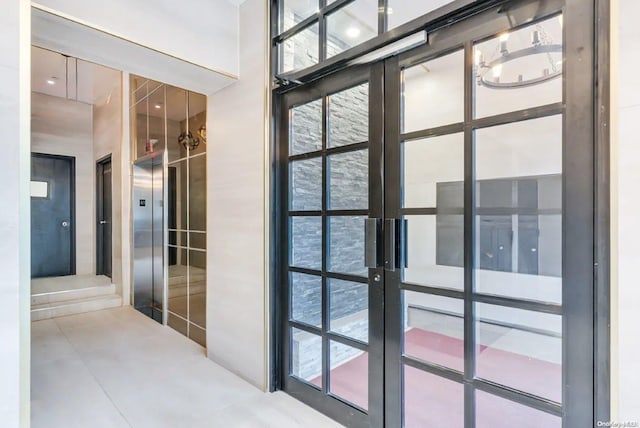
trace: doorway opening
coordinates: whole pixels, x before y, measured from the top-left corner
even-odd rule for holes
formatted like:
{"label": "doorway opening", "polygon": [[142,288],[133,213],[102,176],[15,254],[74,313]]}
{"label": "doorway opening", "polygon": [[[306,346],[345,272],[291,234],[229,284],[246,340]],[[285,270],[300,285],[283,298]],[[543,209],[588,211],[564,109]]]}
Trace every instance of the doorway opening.
{"label": "doorway opening", "polygon": [[113,249],[112,242],[112,219],[113,215],[112,168],[111,154],[96,163],[96,221],[97,226],[96,235],[97,236],[96,243],[96,274],[106,276],[112,279],[112,253]]}

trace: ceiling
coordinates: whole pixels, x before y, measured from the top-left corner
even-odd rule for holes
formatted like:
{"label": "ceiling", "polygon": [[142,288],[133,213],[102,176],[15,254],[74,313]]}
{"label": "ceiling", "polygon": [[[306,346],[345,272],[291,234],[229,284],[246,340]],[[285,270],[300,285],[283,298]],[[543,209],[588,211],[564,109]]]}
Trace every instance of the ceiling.
{"label": "ceiling", "polygon": [[102,105],[108,101],[113,91],[120,91],[121,81],[121,73],[116,70],[89,62],[66,56],[56,52],[32,46],[31,51],[31,91],[48,95],[76,100],[87,104]]}

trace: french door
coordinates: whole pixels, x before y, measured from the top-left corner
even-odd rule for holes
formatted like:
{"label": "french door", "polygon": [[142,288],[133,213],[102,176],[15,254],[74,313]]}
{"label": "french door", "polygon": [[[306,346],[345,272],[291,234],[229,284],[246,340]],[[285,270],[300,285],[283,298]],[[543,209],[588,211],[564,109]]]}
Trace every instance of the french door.
{"label": "french door", "polygon": [[278,264],[280,385],[283,390],[349,426],[398,427],[583,427],[593,425],[594,380],[593,375],[593,99],[592,92],[591,49],[569,26],[584,8],[579,2],[548,1],[542,2],[511,2],[430,34],[427,45],[375,63],[352,67],[282,94],[278,107],[279,260]]}

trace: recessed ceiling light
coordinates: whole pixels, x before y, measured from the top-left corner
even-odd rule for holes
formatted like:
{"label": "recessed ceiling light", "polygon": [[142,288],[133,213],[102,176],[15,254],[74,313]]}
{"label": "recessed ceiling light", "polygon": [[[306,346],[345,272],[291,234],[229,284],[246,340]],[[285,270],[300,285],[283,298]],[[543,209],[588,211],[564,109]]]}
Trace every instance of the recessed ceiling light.
{"label": "recessed ceiling light", "polygon": [[51,78],[46,80],[46,83],[49,85],[55,85],[56,83],[56,78],[54,77]]}
{"label": "recessed ceiling light", "polygon": [[351,27],[346,30],[346,35],[351,38],[355,38],[359,36],[361,32],[361,31],[359,28],[355,27]]}
{"label": "recessed ceiling light", "polygon": [[394,13],[394,11],[392,7],[387,7],[387,14],[390,15]]}
{"label": "recessed ceiling light", "polygon": [[156,109],[161,109],[162,107],[162,105],[160,104],[155,104],[154,107]]}

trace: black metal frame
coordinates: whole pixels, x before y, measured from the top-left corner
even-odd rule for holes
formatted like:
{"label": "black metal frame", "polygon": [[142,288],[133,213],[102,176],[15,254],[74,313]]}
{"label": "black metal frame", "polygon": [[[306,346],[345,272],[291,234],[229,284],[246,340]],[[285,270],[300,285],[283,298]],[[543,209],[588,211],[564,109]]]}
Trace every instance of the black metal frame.
{"label": "black metal frame", "polygon": [[[104,202],[103,195],[104,191],[103,174],[104,164],[112,162],[112,154],[109,154],[96,161],[96,275],[105,275],[104,266],[103,240],[104,238],[102,232],[105,228],[100,223],[104,209]],[[109,273],[109,278],[113,273]]]}
{"label": "black metal frame", "polygon": [[[300,84],[310,100],[319,95],[312,92],[330,77],[313,84],[308,83],[348,66],[351,60],[423,29],[428,29],[430,44],[385,60],[384,96],[377,108],[385,111],[385,168],[384,189],[400,189],[400,176],[393,165],[400,165],[399,153],[392,148],[394,142],[460,132],[465,132],[465,207],[474,208],[473,129],[562,114],[564,131],[563,182],[563,305],[473,293],[473,269],[474,209],[465,210],[465,289],[461,291],[401,283],[397,273],[383,272],[385,317],[384,349],[385,426],[397,426],[402,419],[402,363],[465,384],[465,427],[474,427],[474,390],[480,390],[562,417],[564,428],[580,428],[608,420],[610,415],[609,342],[609,139],[608,130],[609,98],[609,0],[556,0],[540,3],[535,20],[561,12],[564,16],[565,72],[563,79],[564,102],[474,120],[470,102],[466,102],[465,122],[401,135],[399,122],[400,90],[399,72],[402,68],[440,55],[457,48],[465,49],[465,99],[470,99],[473,89],[471,81],[471,41],[482,37],[469,36],[478,27],[489,37],[500,32],[486,23],[491,10],[500,11],[504,7],[525,5],[536,1],[524,0],[475,2],[459,0],[309,68],[277,77],[284,84],[274,90],[274,170],[273,197],[276,201],[272,213],[276,239],[272,243],[277,259],[272,264],[274,287],[279,292],[275,302],[274,326],[282,326],[287,322],[282,317],[288,300],[282,260],[287,260],[287,235],[281,215],[287,212],[287,158],[283,150],[286,140],[289,92]],[[557,403],[476,378],[473,358],[467,358],[464,373],[403,356],[395,362],[389,355],[399,355],[401,319],[392,312],[401,307],[400,289],[425,292],[448,297],[465,298],[465,339],[473,339],[474,303],[481,302],[553,314],[563,314],[563,404]],[[351,0],[339,0],[286,32],[272,37],[274,76],[276,70],[276,44]],[[283,346],[288,340],[277,327],[273,337],[277,342],[273,371],[276,388],[287,390],[287,371],[280,371]],[[307,396],[303,387],[292,394],[340,421],[357,426],[354,420]],[[398,218],[405,213],[388,198],[385,202],[385,216]],[[465,357],[473,355],[473,340],[465,340]],[[272,34],[277,34],[277,12],[273,13]],[[379,19],[380,29],[384,28],[384,14]],[[385,254],[386,261],[396,255]],[[271,0],[276,12],[277,0]]]}
{"label": "black metal frame", "polygon": [[32,152],[31,157],[38,157],[54,159],[60,159],[69,161],[71,170],[70,185],[70,233],[70,255],[71,259],[70,268],[70,275],[76,275],[77,258],[76,249],[76,158],[73,156],[58,155],[38,152]]}

